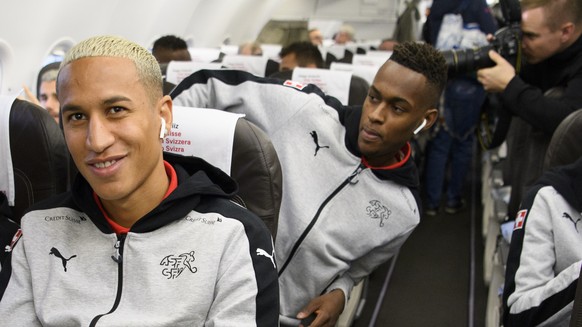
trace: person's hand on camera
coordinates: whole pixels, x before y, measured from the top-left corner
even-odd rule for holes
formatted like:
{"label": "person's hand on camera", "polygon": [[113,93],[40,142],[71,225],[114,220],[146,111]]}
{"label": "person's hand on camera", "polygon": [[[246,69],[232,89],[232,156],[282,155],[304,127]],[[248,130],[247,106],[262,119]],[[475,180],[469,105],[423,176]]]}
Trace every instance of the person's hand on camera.
{"label": "person's hand on camera", "polygon": [[499,54],[493,50],[490,50],[488,54],[492,61],[496,62],[495,66],[478,70],[477,75],[478,80],[487,92],[494,93],[503,92],[506,87],[516,74],[515,68]]}
{"label": "person's hand on camera", "polygon": [[307,326],[299,325],[305,327],[334,327],[340,315],[344,308],[345,298],[343,291],[339,289],[336,289],[328,293],[315,298],[305,307],[301,310],[297,316],[298,319],[304,319],[315,313],[317,318]]}

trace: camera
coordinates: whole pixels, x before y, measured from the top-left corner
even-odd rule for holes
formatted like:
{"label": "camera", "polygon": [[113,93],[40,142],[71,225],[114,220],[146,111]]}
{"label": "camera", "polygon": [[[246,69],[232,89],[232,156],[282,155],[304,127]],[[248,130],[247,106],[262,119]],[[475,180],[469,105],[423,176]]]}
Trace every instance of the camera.
{"label": "camera", "polygon": [[489,57],[488,53],[490,49],[496,51],[517,69],[521,66],[521,30],[520,26],[521,20],[521,10],[519,0],[502,0],[499,2],[505,26],[495,32],[494,39],[489,45],[471,49],[454,49],[441,52],[445,58],[448,69],[449,76],[453,76],[465,73],[473,72],[479,69],[494,66],[495,64]]}

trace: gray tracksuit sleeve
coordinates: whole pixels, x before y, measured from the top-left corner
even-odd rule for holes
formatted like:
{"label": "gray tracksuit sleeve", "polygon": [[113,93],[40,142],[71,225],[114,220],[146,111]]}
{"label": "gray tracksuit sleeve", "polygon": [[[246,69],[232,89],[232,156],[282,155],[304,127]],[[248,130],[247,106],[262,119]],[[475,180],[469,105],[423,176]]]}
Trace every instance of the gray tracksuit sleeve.
{"label": "gray tracksuit sleeve", "polygon": [[42,326],[36,317],[35,309],[34,305],[30,270],[28,264],[23,244],[25,238],[23,236],[13,249],[12,258],[12,274],[6,290],[0,304],[0,326],[9,326],[4,324],[10,322],[10,326]]}
{"label": "gray tracksuit sleeve", "polygon": [[181,85],[190,82],[183,91],[174,98],[174,103],[181,106],[210,108],[245,114],[247,119],[256,124],[268,134],[272,135],[294,115],[314,99],[318,99],[323,104],[320,97],[316,95],[302,92],[291,86],[284,86],[277,82],[269,83],[264,81],[260,82],[254,76],[244,72],[232,71],[218,71],[202,70],[192,75],[190,80],[185,80]]}
{"label": "gray tracksuit sleeve", "polygon": [[[571,312],[571,305],[575,295],[567,290],[574,287],[579,275],[582,262],[582,238],[578,232],[580,225],[576,226],[575,221],[569,220],[567,216],[576,218],[577,212],[550,186],[540,189],[527,213],[523,227],[513,231],[511,255],[520,249],[519,261],[509,260],[508,266],[518,265],[516,269],[508,269],[506,280],[507,303],[509,310],[506,314],[506,326],[567,326]],[[508,286],[507,281],[515,286]],[[515,274],[510,273],[515,270]]]}

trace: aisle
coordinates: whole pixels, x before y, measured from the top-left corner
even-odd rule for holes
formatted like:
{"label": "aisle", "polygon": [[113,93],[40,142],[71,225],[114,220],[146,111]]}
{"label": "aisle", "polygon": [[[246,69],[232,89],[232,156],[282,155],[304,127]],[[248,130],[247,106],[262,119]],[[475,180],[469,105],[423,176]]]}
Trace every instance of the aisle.
{"label": "aisle", "polygon": [[[482,267],[483,259],[483,240],[481,236],[481,223],[480,184],[478,180],[473,188],[470,184],[466,189],[475,190],[475,205],[469,201],[468,206],[464,211],[454,215],[442,213],[434,217],[424,216],[417,228],[402,248],[398,257],[382,304],[377,313],[377,319],[375,325],[370,325],[377,299],[390,266],[386,263],[370,276],[367,301],[361,316],[352,326],[357,327],[387,326],[394,327],[469,327],[484,327],[487,291],[483,281]],[[471,218],[474,214],[474,242],[471,242]],[[475,254],[474,265],[472,269],[470,257],[472,249]],[[473,319],[468,318],[472,311]],[[471,280],[471,271],[475,272]]]}

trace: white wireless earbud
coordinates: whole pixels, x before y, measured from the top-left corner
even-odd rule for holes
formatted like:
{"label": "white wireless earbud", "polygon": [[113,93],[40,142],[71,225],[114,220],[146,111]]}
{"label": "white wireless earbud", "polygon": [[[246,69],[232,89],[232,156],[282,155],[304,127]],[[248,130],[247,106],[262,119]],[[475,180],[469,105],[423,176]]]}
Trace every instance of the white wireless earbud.
{"label": "white wireless earbud", "polygon": [[161,118],[160,136],[160,138],[164,138],[165,134],[165,133],[166,127],[165,129],[166,122],[164,118]]}
{"label": "white wireless earbud", "polygon": [[420,126],[415,129],[413,133],[416,135],[417,134],[426,126],[427,122],[427,121],[428,120],[424,119]]}

